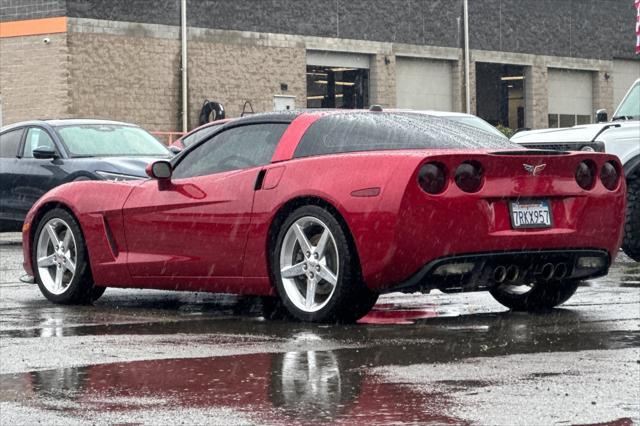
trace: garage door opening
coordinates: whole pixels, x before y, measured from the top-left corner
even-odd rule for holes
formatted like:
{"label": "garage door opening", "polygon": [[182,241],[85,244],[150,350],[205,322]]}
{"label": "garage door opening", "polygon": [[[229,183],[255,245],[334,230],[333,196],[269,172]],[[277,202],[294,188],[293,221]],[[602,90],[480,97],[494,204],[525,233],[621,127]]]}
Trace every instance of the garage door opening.
{"label": "garage door opening", "polygon": [[327,108],[360,109],[368,107],[368,89],[369,71],[365,69],[342,67],[312,66],[307,66],[307,108]]}
{"label": "garage door opening", "polygon": [[476,63],[476,107],[477,115],[495,126],[500,125],[516,130],[525,127],[525,70],[523,66],[487,63]]}

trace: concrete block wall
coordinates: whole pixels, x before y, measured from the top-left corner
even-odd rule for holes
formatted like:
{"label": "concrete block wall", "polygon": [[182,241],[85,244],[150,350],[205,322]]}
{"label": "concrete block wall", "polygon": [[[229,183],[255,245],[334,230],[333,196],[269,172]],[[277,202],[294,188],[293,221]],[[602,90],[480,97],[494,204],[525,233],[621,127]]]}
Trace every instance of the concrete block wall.
{"label": "concrete block wall", "polygon": [[66,0],[0,0],[0,22],[7,21],[30,19],[37,19],[58,16],[65,16],[66,12]]}
{"label": "concrete block wall", "polygon": [[[69,57],[66,33],[58,34],[5,38],[0,38],[0,94],[2,102],[3,125],[24,120],[42,118],[62,118],[70,116],[69,77]],[[44,38],[49,38],[51,42],[44,44]]]}
{"label": "concrete block wall", "polygon": [[151,131],[164,131],[177,129],[180,118],[179,114],[180,108],[180,42],[177,40],[118,35],[101,33],[84,33],[69,32],[69,39],[71,84],[70,85],[71,114],[78,117],[111,119],[135,123]]}
{"label": "concrete block wall", "polygon": [[[273,95],[286,95],[295,96],[296,107],[306,107],[306,52],[303,46],[262,46],[255,43],[240,43],[229,39],[225,42],[215,37],[200,37],[188,44],[189,60],[188,64],[189,128],[197,126],[199,113],[205,99],[222,103],[226,110],[227,117],[236,117],[240,115],[245,101],[249,101],[256,112],[272,111],[274,107]],[[288,86],[286,91],[281,91],[281,83]]]}

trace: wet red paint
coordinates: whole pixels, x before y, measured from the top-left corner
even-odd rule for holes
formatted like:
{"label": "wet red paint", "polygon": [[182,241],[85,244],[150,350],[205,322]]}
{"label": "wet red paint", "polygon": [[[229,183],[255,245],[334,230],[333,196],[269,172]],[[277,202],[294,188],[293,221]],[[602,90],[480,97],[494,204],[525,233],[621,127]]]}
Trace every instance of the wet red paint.
{"label": "wet red paint", "polygon": [[437,317],[438,313],[433,309],[394,309],[394,305],[381,305],[376,307],[364,317],[359,320],[358,323],[363,324],[414,324],[416,320]]}

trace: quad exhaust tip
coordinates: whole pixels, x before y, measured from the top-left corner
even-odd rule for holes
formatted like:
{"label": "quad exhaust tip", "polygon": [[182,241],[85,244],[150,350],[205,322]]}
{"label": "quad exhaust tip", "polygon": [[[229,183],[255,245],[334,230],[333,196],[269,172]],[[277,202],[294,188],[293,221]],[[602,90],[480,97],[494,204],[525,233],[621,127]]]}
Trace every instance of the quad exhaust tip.
{"label": "quad exhaust tip", "polygon": [[504,266],[500,265],[494,269],[493,278],[494,276],[494,281],[499,284],[504,282],[506,280],[507,276],[507,270]]}
{"label": "quad exhaust tip", "polygon": [[[542,279],[548,281],[554,279],[562,280],[569,274],[569,268],[567,264],[562,262],[557,264],[549,263],[545,263],[536,274]],[[507,267],[500,265],[493,270],[493,279],[498,285],[506,282],[515,283],[521,278],[521,269],[516,265],[511,265]]]}
{"label": "quad exhaust tip", "polygon": [[518,279],[520,275],[520,271],[517,265],[510,265],[506,270],[506,280],[512,283],[516,282]]}
{"label": "quad exhaust tip", "polygon": [[554,265],[550,263],[545,263],[547,264],[544,264],[541,270],[541,274],[540,274],[543,279],[548,280],[552,279],[554,275]]}
{"label": "quad exhaust tip", "polygon": [[557,279],[562,279],[566,277],[568,272],[568,268],[566,264],[564,263],[560,263],[555,266],[553,276]]}

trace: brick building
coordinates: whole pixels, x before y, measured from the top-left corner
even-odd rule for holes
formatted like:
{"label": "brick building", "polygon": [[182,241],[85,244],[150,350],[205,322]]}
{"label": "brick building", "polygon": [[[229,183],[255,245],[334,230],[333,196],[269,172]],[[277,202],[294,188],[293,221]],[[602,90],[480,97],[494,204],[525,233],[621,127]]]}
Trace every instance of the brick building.
{"label": "brick building", "polygon": [[[296,107],[365,107],[372,103],[389,107],[464,111],[466,103],[463,0],[187,0],[187,59],[188,126],[195,127],[202,102],[207,98],[222,103],[231,117],[239,115],[248,100],[255,111],[272,111],[276,106],[292,104]],[[0,90],[3,124],[27,119],[49,117],[95,117],[135,122],[152,131],[182,130],[181,38],[181,0],[0,0]],[[631,0],[469,0],[469,87],[471,111],[492,122],[515,128],[567,125],[592,121],[595,108],[612,110],[633,80],[640,76],[640,62],[634,53],[635,11]]]}

